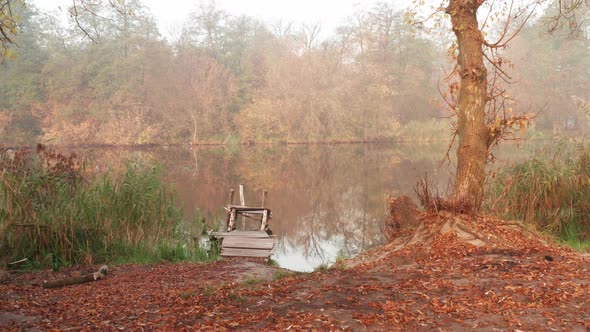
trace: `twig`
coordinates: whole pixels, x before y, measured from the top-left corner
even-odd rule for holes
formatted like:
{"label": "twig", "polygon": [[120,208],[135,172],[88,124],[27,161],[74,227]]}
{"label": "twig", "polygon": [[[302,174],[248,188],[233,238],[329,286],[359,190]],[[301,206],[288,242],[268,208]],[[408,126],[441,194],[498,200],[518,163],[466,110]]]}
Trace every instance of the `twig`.
{"label": "twig", "polygon": [[28,258],[26,258],[13,262],[12,262],[7,265],[13,265],[27,261]]}

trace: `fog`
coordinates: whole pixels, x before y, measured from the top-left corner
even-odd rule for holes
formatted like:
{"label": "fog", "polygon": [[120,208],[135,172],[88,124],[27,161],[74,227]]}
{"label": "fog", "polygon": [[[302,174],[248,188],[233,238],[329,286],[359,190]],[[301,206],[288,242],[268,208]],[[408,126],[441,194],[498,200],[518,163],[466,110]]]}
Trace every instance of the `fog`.
{"label": "fog", "polygon": [[[161,3],[128,0],[120,2],[78,2],[75,16],[63,17],[73,3],[55,3],[55,15],[49,2],[39,2],[40,7],[12,5],[20,18],[19,31],[0,68],[0,134],[5,145],[28,145],[38,141],[62,144],[138,145],[143,144],[198,144],[411,141],[450,140],[451,111],[444,101],[454,98],[456,79],[445,80],[445,73],[453,68],[452,34],[445,24],[431,24],[426,31],[408,23],[409,14],[398,3],[364,2],[360,4],[339,2],[332,8],[318,5],[317,10],[306,10],[311,2],[287,2],[282,6],[229,1],[182,3],[168,5],[175,10],[163,11]],[[506,93],[505,110],[536,116],[526,133],[529,137],[578,136],[586,134],[590,78],[590,46],[587,28],[575,36],[549,35],[542,19],[550,8],[542,8],[500,55],[503,68],[512,79],[511,83],[497,82]],[[178,8],[184,8],[184,20],[178,20]],[[502,28],[489,25],[490,35]]]}

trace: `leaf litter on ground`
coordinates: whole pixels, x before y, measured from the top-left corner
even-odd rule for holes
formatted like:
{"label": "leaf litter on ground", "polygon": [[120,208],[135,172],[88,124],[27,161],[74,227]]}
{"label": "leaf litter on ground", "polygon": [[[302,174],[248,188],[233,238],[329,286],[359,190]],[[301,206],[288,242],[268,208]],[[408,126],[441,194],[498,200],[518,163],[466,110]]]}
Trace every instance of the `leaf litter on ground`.
{"label": "leaf litter on ground", "polygon": [[423,330],[463,331],[470,329],[485,331],[508,330],[535,331],[543,330],[566,331],[584,331],[590,329],[590,258],[555,244],[518,223],[480,216],[457,216],[444,214],[423,214],[420,226],[414,232],[345,262],[346,269],[337,268],[305,274],[289,274],[280,268],[254,261],[235,259],[205,264],[184,263],[149,265],[126,265],[115,267],[106,280],[56,289],[42,289],[39,284],[45,279],[59,277],[65,273],[38,272],[21,275],[0,285],[0,330],[113,331],[120,330],[159,331],[206,331],[243,330],[293,331],[306,330],[328,331]]}

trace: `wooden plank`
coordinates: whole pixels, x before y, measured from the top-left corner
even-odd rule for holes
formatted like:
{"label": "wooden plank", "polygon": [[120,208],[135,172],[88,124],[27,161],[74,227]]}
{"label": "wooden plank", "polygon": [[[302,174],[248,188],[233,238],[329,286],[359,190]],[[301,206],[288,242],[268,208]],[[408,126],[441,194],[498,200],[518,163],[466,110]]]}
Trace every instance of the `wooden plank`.
{"label": "wooden plank", "polygon": [[265,251],[272,252],[273,248],[274,247],[223,247],[222,250],[222,252],[224,252],[228,250],[246,250],[261,251]]}
{"label": "wooden plank", "polygon": [[236,237],[244,237],[265,238],[269,238],[269,236],[266,232],[260,231],[234,231],[230,232],[217,232],[213,233],[214,236],[219,238]]}
{"label": "wooden plank", "polygon": [[264,250],[242,249],[225,249],[227,250],[222,250],[221,255],[222,256],[244,257],[267,257],[271,256],[272,252],[269,250]]}
{"label": "wooden plank", "polygon": [[275,242],[275,240],[271,239],[255,239],[255,241],[249,240],[250,239],[236,238],[238,239],[229,237],[224,239],[223,240],[223,245],[224,247],[247,246],[247,245],[254,246],[274,246]]}
{"label": "wooden plank", "polygon": [[228,205],[227,207],[231,209],[234,209],[238,211],[255,211],[260,210],[258,211],[267,210],[271,211],[270,210],[269,208],[261,207],[250,207],[238,205]]}
{"label": "wooden plank", "polygon": [[221,232],[214,235],[220,235],[220,236],[237,238],[241,237],[248,238],[269,238],[269,236],[266,232],[260,231],[235,231],[231,232]]}
{"label": "wooden plank", "polygon": [[265,238],[239,237],[227,237],[223,239],[222,248],[242,248],[249,249],[247,248],[256,249],[272,249],[275,244],[275,239]]}
{"label": "wooden plank", "polygon": [[222,248],[250,248],[267,249],[271,249],[274,247],[274,243],[261,243],[241,242],[234,242],[234,243],[222,245]]}
{"label": "wooden plank", "polygon": [[236,212],[240,215],[261,215],[265,212],[263,210],[257,211],[259,210],[254,211],[246,210],[240,210]]}
{"label": "wooden plank", "polygon": [[254,244],[274,244],[275,240],[273,239],[267,238],[263,238],[241,237],[227,237],[223,239],[223,244],[229,246],[236,244],[245,244],[249,243]]}
{"label": "wooden plank", "polygon": [[216,238],[221,239],[237,238],[250,239],[258,240],[258,239],[262,240],[266,239],[270,239],[270,237],[266,236],[267,237],[259,236],[241,236],[223,235],[214,235]]}
{"label": "wooden plank", "polygon": [[267,250],[271,250],[274,248],[274,244],[262,244],[242,243],[235,243],[235,244],[224,246],[222,246],[222,249],[254,249]]}
{"label": "wooden plank", "polygon": [[239,248],[224,248],[223,250],[222,248],[222,253],[231,253],[229,252],[237,253],[241,253],[246,254],[250,253],[254,254],[259,253],[265,253],[269,254],[273,251],[272,250],[266,249],[257,249]]}

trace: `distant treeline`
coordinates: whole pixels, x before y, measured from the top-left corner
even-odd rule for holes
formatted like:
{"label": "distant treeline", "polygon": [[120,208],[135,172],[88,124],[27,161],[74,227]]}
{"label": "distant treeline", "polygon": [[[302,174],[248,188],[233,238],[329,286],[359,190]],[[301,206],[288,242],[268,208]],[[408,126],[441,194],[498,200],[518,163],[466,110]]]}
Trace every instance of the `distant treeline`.
{"label": "distant treeline", "polygon": [[[41,141],[63,144],[125,144],[223,142],[241,140],[267,142],[367,141],[391,139],[406,125],[448,115],[438,101],[441,64],[447,67],[450,42],[437,40],[407,24],[403,12],[384,2],[351,17],[329,38],[320,38],[320,25],[265,24],[251,17],[235,17],[207,2],[201,2],[183,26],[166,39],[159,32],[154,18],[139,0],[126,0],[117,2],[98,2],[66,25],[46,13],[41,14],[31,5],[19,8],[21,24],[15,47],[0,68],[0,133],[4,143],[19,144]],[[528,27],[506,52],[515,65],[513,75],[518,78],[513,94],[517,109],[533,112],[547,105],[537,121],[544,128],[578,128],[586,123],[583,112],[577,111],[590,93],[590,56],[588,35],[567,39],[542,35],[542,24]],[[448,90],[443,81],[439,89]]]}

